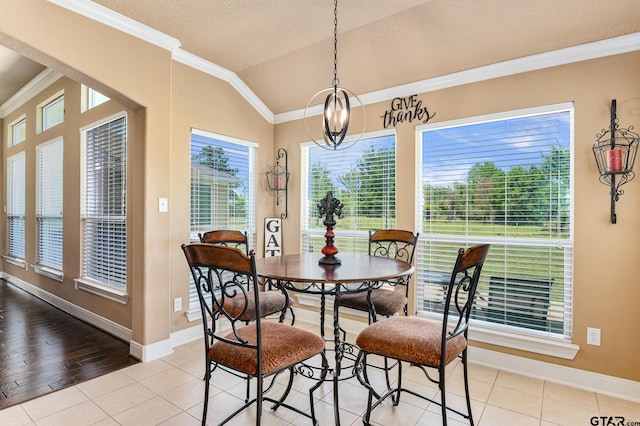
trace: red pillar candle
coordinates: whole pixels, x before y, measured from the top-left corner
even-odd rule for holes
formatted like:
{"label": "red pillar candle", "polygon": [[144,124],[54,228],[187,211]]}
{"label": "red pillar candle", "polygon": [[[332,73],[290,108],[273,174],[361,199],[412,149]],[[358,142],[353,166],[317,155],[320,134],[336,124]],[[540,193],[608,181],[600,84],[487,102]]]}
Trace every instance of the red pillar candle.
{"label": "red pillar candle", "polygon": [[622,171],[622,151],[619,149],[613,149],[607,152],[607,163],[608,171],[613,172],[618,172]]}

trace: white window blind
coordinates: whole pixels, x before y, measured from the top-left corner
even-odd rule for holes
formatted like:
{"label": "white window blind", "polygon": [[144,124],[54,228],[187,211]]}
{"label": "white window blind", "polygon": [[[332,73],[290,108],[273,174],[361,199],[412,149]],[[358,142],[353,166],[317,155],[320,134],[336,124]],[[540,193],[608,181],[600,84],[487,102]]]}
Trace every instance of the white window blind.
{"label": "white window blind", "polygon": [[[191,135],[191,173],[190,196],[190,242],[199,242],[198,233],[219,229],[247,231],[249,250],[254,248],[256,228],[256,177],[259,173],[256,169],[257,144],[200,130],[193,129]],[[194,286],[190,283],[190,310],[199,307],[197,292]]]}
{"label": "white window blind", "polygon": [[396,157],[395,134],[382,133],[366,135],[349,149],[338,152],[307,144],[302,147],[302,196],[304,217],[301,222],[302,252],[319,252],[326,243],[324,236],[326,228],[318,214],[317,205],[330,191],[344,206],[341,219],[336,219],[335,234],[335,245],[341,252],[368,253],[368,230],[394,228],[396,223]]}
{"label": "white window blind", "polygon": [[422,240],[417,255],[418,311],[422,313],[441,312],[444,287],[448,281],[458,248],[484,242],[491,243],[491,248],[481,276],[474,318],[488,326],[532,334],[548,333],[571,339],[573,271],[572,153],[573,105],[567,104],[448,123],[429,125],[420,128],[420,200],[417,213]]}
{"label": "white window blind", "polygon": [[46,130],[64,121],[64,95],[63,95],[50,102],[42,107],[42,131]]}
{"label": "white window blind", "polygon": [[21,259],[25,259],[25,153],[21,152],[7,160],[7,230],[8,243],[7,252],[9,256]]}
{"label": "white window blind", "polygon": [[84,131],[84,141],[82,235],[83,242],[82,259],[82,278],[95,281],[110,287],[125,291],[127,287],[127,219],[126,199],[127,191],[127,118],[123,116]]}
{"label": "white window blind", "polygon": [[62,255],[63,251],[63,140],[59,139],[37,147],[37,197],[36,212],[37,234],[37,261],[38,265],[62,271],[63,267]]}

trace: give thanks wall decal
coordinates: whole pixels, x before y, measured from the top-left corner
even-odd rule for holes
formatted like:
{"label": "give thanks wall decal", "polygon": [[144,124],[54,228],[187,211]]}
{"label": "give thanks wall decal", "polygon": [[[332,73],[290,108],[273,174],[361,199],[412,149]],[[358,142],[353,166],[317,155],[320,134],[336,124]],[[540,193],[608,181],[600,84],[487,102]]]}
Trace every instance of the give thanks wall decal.
{"label": "give thanks wall decal", "polygon": [[427,107],[422,105],[422,101],[417,99],[417,95],[410,95],[412,96],[401,98],[397,97],[392,100],[390,109],[385,112],[383,116],[382,115],[384,128],[391,126],[395,127],[397,124],[405,122],[411,122],[415,120],[419,120],[423,123],[427,123],[432,118],[436,115],[434,111],[433,115],[429,112]]}

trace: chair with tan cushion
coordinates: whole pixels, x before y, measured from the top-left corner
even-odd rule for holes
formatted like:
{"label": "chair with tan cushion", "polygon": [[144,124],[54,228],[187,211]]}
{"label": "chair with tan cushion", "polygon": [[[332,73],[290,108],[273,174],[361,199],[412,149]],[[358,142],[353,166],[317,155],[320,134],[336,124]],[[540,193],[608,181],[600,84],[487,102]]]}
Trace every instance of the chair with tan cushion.
{"label": "chair with tan cushion", "polygon": [[[403,312],[407,316],[407,308],[409,283],[412,276],[408,275],[395,280],[386,281],[384,288],[371,289],[367,292],[353,293],[341,295],[338,302],[340,307],[346,307],[361,311],[368,312],[369,323],[377,321],[377,315],[388,317]],[[392,229],[369,231],[369,255],[391,258],[404,261],[408,263],[412,263],[418,236],[411,231]]]}
{"label": "chair with tan cushion", "polygon": [[[261,296],[260,300],[261,306],[261,312],[264,317],[275,314],[280,314],[280,322],[284,321],[287,309],[290,309],[292,316],[292,325],[294,324],[295,318],[293,310],[293,301],[286,291],[266,291]],[[236,230],[214,230],[198,234],[201,243],[213,244],[238,248],[243,250],[247,256],[249,254],[247,233]],[[252,297],[248,300],[250,304],[242,315],[241,320],[248,322],[255,319],[255,306],[252,306]],[[231,311],[238,308],[233,306],[236,302],[232,300],[227,300],[231,305],[226,307]]]}
{"label": "chair with tan cushion", "polygon": [[[369,424],[372,410],[390,395],[394,405],[398,405],[402,391],[408,393],[441,406],[443,426],[447,424],[447,410],[457,413],[473,423],[469,392],[467,360],[467,346],[468,324],[481,271],[490,246],[483,244],[459,250],[447,290],[442,322],[437,323],[427,319],[414,316],[395,316],[375,322],[364,329],[357,337],[356,343],[360,349],[356,363],[356,371],[358,379],[369,391],[367,408],[363,418],[364,424]],[[463,367],[467,414],[446,406],[445,367],[460,356]],[[367,356],[376,355],[397,360],[398,371],[397,382],[393,388],[387,384],[387,389],[380,393],[374,389],[369,380],[367,372],[368,365]],[[402,387],[402,363],[407,363],[422,370],[429,380],[437,384],[440,391],[440,401]],[[428,369],[436,370],[437,374],[429,373]]]}
{"label": "chair with tan cushion", "polygon": [[[182,246],[198,292],[205,336],[207,363],[202,425],[206,424],[209,399],[209,388],[212,371],[219,367],[238,376],[256,378],[256,390],[252,399],[248,397],[244,404],[221,423],[225,423],[251,405],[256,404],[256,424],[260,425],[263,401],[273,402],[271,409],[275,410],[282,406],[311,419],[316,424],[313,393],[323,382],[326,377],[328,367],[324,341],[320,336],[279,322],[265,320],[262,316],[260,298],[264,293],[255,288],[259,285],[253,250],[247,257],[239,248],[208,244],[191,244]],[[309,389],[310,408],[303,409],[284,403],[292,387],[296,365],[317,356],[322,360],[321,374],[317,383]],[[265,395],[279,374],[288,371],[289,375],[288,385],[279,399],[273,399]],[[247,326],[242,317],[250,308],[255,310],[255,320]]]}

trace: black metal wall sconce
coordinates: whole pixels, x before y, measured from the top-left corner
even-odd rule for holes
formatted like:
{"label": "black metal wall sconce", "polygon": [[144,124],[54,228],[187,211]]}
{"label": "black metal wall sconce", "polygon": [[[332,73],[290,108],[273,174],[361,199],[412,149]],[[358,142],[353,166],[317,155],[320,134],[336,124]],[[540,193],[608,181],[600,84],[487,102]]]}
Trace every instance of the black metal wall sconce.
{"label": "black metal wall sconce", "polygon": [[624,192],[620,187],[635,177],[633,170],[639,143],[639,135],[632,131],[633,126],[626,128],[620,128],[616,114],[616,102],[614,98],[611,103],[611,117],[609,129],[603,129],[597,136],[592,148],[599,172],[599,179],[601,183],[610,186],[611,208],[611,223],[616,224],[615,204]]}
{"label": "black metal wall sconce", "polygon": [[[288,161],[287,152],[283,147],[277,150],[276,164],[268,168],[265,173],[269,193],[276,198],[276,205],[279,205],[280,198],[285,197],[285,212],[279,216],[283,219],[287,218],[288,212],[288,183],[290,175],[288,168]],[[284,160],[284,166],[281,165],[281,160]]]}

